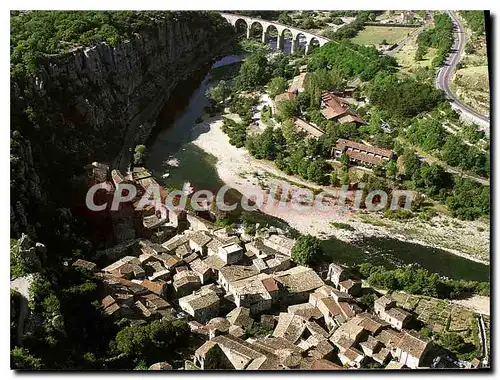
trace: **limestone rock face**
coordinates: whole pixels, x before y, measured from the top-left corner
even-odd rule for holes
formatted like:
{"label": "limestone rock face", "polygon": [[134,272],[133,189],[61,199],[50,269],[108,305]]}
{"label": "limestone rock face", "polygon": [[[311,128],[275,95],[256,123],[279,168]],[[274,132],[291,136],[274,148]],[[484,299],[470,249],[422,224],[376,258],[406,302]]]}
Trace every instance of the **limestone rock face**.
{"label": "limestone rock face", "polygon": [[33,77],[11,82],[11,118],[13,131],[11,145],[11,232],[17,236],[38,220],[29,216],[34,204],[43,204],[49,200],[62,207],[61,197],[67,190],[65,186],[78,170],[90,162],[102,160],[123,171],[127,167],[131,147],[145,142],[156,122],[157,117],[179,82],[206,65],[219,54],[233,36],[233,29],[225,20],[199,12],[183,12],[181,16],[157,23],[155,27],[113,46],[101,43],[91,47],[80,47],[63,54],[46,57]]}

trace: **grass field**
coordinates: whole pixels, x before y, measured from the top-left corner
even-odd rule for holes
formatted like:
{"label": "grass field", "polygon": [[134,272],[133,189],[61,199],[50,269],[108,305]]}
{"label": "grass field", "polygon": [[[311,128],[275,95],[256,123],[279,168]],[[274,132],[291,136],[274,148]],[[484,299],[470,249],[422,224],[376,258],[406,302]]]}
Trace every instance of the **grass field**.
{"label": "grass field", "polygon": [[416,51],[418,47],[417,40],[417,36],[413,36],[401,50],[393,55],[393,56],[401,67],[401,71],[406,74],[410,74],[416,69],[423,67],[430,67],[432,61],[436,55],[436,49],[430,48],[422,60],[416,62],[415,57]]}
{"label": "grass field", "polygon": [[363,30],[359,32],[357,36],[352,39],[352,42],[362,45],[378,45],[385,39],[389,44],[393,44],[398,42],[404,38],[416,28],[408,27],[400,27],[378,26],[366,26]]}
{"label": "grass field", "polygon": [[490,100],[489,85],[488,66],[472,66],[457,70],[455,74],[451,85],[452,89],[463,101],[482,113],[487,114],[489,113],[489,102]]}

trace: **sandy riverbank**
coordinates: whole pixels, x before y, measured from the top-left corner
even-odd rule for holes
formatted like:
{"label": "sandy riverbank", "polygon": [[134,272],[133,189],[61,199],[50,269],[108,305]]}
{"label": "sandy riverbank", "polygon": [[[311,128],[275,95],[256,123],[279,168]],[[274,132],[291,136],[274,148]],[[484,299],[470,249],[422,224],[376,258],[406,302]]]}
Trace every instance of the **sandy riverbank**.
{"label": "sandy riverbank", "polygon": [[[386,237],[438,248],[481,263],[489,264],[489,225],[484,222],[474,222],[460,221],[444,216],[435,217],[430,222],[421,222],[417,218],[401,222],[386,219],[377,214],[362,214],[337,206],[328,207],[328,211],[320,211],[313,208],[305,211],[297,210],[288,204],[288,207],[277,207],[270,202],[262,207],[261,211],[284,220],[292,227],[303,233],[317,236],[321,238],[332,237],[348,242],[367,237]],[[229,144],[228,137],[221,131],[222,119],[212,118],[197,126],[202,131],[192,143],[217,158],[216,169],[221,180],[248,198],[260,195],[267,189],[275,189],[278,185],[287,186],[291,183],[313,189],[320,189],[318,185],[292,176],[288,176],[269,163],[252,158],[244,148],[237,148]],[[348,230],[332,226],[332,222],[348,223],[354,230]],[[334,188],[324,187],[322,189],[334,191]]]}

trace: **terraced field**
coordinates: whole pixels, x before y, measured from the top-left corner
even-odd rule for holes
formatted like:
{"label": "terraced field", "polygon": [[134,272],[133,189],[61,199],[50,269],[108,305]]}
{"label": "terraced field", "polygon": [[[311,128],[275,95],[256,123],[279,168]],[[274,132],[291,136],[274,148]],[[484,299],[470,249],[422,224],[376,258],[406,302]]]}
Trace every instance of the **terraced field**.
{"label": "terraced field", "polygon": [[451,302],[430,297],[420,296],[408,294],[401,292],[394,292],[390,295],[396,300],[398,306],[415,313],[420,321],[431,327],[434,332],[453,332],[463,334],[464,338],[468,335],[468,331],[471,327],[471,323],[475,323],[474,313],[466,308],[453,304]]}

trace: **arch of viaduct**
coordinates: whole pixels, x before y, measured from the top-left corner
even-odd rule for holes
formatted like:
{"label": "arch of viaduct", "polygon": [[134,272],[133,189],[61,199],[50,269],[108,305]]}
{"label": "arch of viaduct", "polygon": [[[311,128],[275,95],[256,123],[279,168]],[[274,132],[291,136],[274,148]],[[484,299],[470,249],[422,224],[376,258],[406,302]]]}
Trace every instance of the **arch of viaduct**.
{"label": "arch of viaduct", "polygon": [[262,28],[262,42],[267,43],[270,29],[272,26],[278,31],[277,46],[278,50],[283,50],[284,44],[284,33],[287,29],[292,35],[291,54],[297,49],[299,41],[299,36],[302,35],[306,40],[306,44],[305,53],[307,54],[311,51],[314,40],[321,46],[330,41],[327,38],[310,33],[303,30],[275,22],[227,13],[221,13],[221,16],[225,18],[231,25],[236,28],[238,22],[243,21],[246,26],[246,34],[247,38],[250,38],[250,32],[253,25],[258,23]]}

